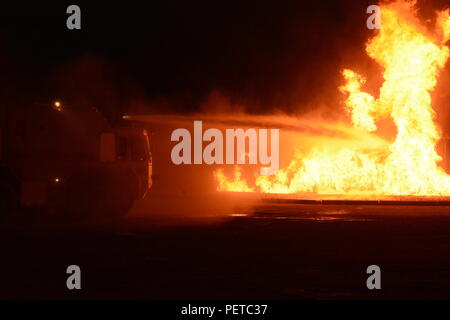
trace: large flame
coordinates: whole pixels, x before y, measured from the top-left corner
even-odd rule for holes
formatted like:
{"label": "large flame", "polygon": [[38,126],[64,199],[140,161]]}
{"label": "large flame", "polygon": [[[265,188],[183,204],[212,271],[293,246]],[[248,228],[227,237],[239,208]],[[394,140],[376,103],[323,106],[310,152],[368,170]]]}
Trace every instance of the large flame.
{"label": "large flame", "polygon": [[314,148],[306,154],[297,152],[290,164],[273,176],[256,176],[254,183],[250,186],[241,176],[239,170],[231,180],[220,169],[214,173],[219,190],[232,191],[275,193],[356,194],[371,195],[450,195],[450,178],[438,164],[441,159],[436,150],[436,145],[441,135],[435,124],[430,92],[435,88],[437,76],[449,57],[449,48],[444,44],[450,39],[450,10],[439,12],[436,21],[436,30],[432,34],[421,25],[414,10],[414,2],[399,2],[381,5],[381,28],[377,33],[366,45],[366,53],[384,68],[384,81],[377,98],[361,90],[365,81],[364,77],[351,70],[345,69],[342,73],[346,83],[339,89],[346,97],[345,103],[353,127],[368,132],[376,132],[379,120],[390,117],[396,128],[396,137],[389,143],[378,148],[326,147],[322,146]]}

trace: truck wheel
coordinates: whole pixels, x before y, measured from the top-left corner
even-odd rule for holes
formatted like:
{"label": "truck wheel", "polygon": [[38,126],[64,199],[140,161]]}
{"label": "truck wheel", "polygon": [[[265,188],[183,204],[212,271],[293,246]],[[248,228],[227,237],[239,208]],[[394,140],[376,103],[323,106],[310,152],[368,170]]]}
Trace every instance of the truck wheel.
{"label": "truck wheel", "polygon": [[10,184],[5,181],[0,181],[0,222],[3,222],[9,218],[13,216],[13,214],[17,211],[18,207],[18,198],[17,194],[14,189]]}
{"label": "truck wheel", "polygon": [[124,216],[130,211],[133,206],[134,202],[133,194],[130,187],[120,179],[111,179],[114,181],[109,181],[108,185],[105,185],[105,188],[103,194],[102,208],[100,209],[102,217],[107,218],[112,218]]}

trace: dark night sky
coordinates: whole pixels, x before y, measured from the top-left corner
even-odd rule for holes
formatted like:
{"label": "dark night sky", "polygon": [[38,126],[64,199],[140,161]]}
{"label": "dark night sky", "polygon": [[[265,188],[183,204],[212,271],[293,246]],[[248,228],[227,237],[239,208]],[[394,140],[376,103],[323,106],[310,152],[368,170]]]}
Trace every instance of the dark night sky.
{"label": "dark night sky", "polygon": [[[73,104],[92,104],[113,116],[120,111],[196,112],[212,91],[219,91],[233,103],[246,105],[246,111],[258,113],[279,109],[289,112],[310,110],[309,106],[318,102],[333,106],[338,94],[336,88],[342,82],[338,71],[344,67],[370,68],[372,62],[364,57],[363,44],[372,33],[365,28],[366,7],[374,1],[333,0],[323,1],[151,1],[141,1],[37,2],[1,6],[0,15],[0,61],[2,90],[5,101],[45,101],[58,97]],[[71,4],[79,4],[82,11],[82,31],[70,31],[66,29],[66,7]],[[433,3],[433,7],[440,9],[447,1],[423,1]]]}

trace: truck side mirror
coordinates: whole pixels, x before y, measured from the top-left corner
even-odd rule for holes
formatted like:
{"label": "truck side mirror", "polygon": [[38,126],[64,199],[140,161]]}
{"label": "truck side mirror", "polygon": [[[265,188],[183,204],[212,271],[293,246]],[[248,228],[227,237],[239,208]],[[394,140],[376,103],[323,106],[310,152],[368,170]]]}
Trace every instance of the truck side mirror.
{"label": "truck side mirror", "polygon": [[100,161],[105,162],[112,162],[116,160],[116,142],[115,135],[112,133],[102,133],[100,137]]}

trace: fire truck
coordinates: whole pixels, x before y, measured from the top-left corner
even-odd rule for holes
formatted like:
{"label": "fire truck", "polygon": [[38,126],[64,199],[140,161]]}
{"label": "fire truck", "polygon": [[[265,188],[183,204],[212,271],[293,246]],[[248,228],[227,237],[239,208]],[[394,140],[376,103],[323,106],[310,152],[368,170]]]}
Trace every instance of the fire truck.
{"label": "fire truck", "polygon": [[96,108],[72,108],[59,102],[48,104],[36,104],[24,107],[1,107],[0,130],[0,220],[25,212],[30,209],[52,215],[81,218],[98,217],[113,217],[126,214],[132,207],[136,200],[144,197],[151,186],[152,164],[148,134],[146,130],[131,124],[113,127]]}

